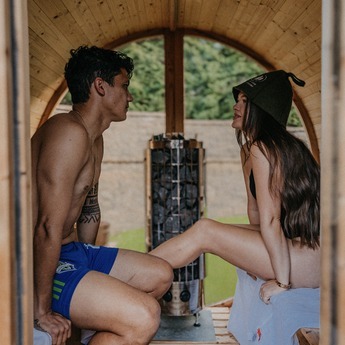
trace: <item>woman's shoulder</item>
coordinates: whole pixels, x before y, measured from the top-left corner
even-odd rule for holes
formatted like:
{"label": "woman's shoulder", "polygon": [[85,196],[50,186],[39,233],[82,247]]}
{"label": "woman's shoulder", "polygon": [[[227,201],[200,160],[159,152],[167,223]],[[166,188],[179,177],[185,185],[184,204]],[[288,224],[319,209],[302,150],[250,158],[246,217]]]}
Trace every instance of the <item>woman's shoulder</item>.
{"label": "woman's shoulder", "polygon": [[265,157],[267,158],[269,155],[269,151],[264,143],[257,141],[258,142],[254,142],[250,147],[249,152],[249,156],[252,157],[256,158]]}

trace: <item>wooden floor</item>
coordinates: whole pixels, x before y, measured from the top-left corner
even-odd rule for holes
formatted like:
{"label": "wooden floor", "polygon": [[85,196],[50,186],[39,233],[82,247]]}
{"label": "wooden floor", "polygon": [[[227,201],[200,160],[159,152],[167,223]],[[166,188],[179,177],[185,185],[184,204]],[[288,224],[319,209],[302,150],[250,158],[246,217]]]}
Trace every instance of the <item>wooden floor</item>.
{"label": "wooden floor", "polygon": [[[230,311],[230,307],[206,307],[205,310],[211,310],[212,314],[213,323],[216,337],[216,342],[209,343],[201,342],[198,344],[206,345],[223,344],[228,345],[239,345],[235,338],[227,331],[227,325]],[[149,344],[154,345],[175,345],[175,344],[179,345],[183,344],[184,345],[193,345],[197,344],[196,342],[176,341],[168,340],[170,341],[153,341]]]}
{"label": "wooden floor", "polygon": [[[212,314],[212,318],[216,337],[216,341],[207,343],[208,342],[199,342],[177,341],[170,340],[164,341],[153,340],[149,345],[198,345],[196,344],[205,345],[213,345],[217,344],[226,345],[240,345],[234,337],[228,332],[227,327],[229,317],[231,309],[231,306],[215,306],[213,307],[205,307],[206,310],[210,310]],[[297,335],[300,345],[319,345],[319,329],[302,329],[297,332]],[[80,331],[76,329],[72,333],[72,337],[67,341],[67,345],[80,345]]]}
{"label": "wooden floor", "polygon": [[[149,344],[152,345],[194,345],[198,344],[203,345],[212,345],[216,344],[229,345],[240,345],[233,335],[228,332],[227,327],[229,317],[231,309],[231,307],[221,307],[217,306],[215,307],[206,307],[207,310],[211,310],[214,328],[216,337],[216,341],[211,343],[201,342],[172,341],[153,341]],[[305,329],[300,329],[297,333],[298,340],[300,345],[319,345],[319,329],[315,329],[303,328]]]}

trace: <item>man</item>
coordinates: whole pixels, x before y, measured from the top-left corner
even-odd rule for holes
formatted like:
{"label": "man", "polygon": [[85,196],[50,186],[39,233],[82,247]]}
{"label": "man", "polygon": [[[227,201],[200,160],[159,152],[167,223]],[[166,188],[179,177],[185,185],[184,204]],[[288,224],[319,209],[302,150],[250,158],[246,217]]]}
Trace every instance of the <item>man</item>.
{"label": "man", "polygon": [[[163,260],[146,254],[120,249],[93,246],[100,222],[101,215],[98,203],[98,183],[103,155],[103,133],[112,123],[125,120],[129,104],[133,99],[128,89],[133,67],[132,59],[119,52],[93,47],[83,46],[71,51],[71,57],[65,68],[65,76],[72,98],[73,108],[71,112],[56,115],[44,123],[36,132],[32,139],[33,211],[34,239],[34,313],[35,325],[51,334],[54,345],[63,344],[71,334],[71,321],[79,328],[97,330],[89,344],[147,344],[158,329],[160,317],[160,308],[156,299],[161,297],[172,284],[172,268]],[[74,227],[77,226],[78,242],[75,237]]]}

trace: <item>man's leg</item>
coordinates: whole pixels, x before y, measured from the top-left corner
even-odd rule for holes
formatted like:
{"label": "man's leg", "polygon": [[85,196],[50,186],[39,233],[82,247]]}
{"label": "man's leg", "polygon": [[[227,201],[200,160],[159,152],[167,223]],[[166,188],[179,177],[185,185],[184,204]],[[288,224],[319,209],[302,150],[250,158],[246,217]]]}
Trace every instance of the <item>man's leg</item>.
{"label": "man's leg", "polygon": [[122,344],[126,343],[141,344],[148,344],[158,329],[160,318],[160,307],[155,299],[161,297],[170,287],[173,277],[172,268],[167,262],[159,258],[149,255],[133,251],[120,249],[108,276],[94,271],[89,272],[79,283],[73,295],[70,312],[72,322],[79,327],[98,331],[92,338],[89,345],[104,344]]}
{"label": "man's leg", "polygon": [[105,344],[109,345],[114,344],[148,344],[158,329],[160,320],[160,308],[158,303],[154,297],[112,277],[95,271],[89,271],[82,279],[76,288],[71,301],[70,312],[71,321],[79,328],[90,329],[97,331],[89,344]]}
{"label": "man's leg", "polygon": [[150,294],[157,299],[161,298],[170,287],[173,279],[173,274],[172,267],[163,259],[150,255],[134,251],[122,249],[119,249],[118,255],[109,275],[118,279],[142,291]]}

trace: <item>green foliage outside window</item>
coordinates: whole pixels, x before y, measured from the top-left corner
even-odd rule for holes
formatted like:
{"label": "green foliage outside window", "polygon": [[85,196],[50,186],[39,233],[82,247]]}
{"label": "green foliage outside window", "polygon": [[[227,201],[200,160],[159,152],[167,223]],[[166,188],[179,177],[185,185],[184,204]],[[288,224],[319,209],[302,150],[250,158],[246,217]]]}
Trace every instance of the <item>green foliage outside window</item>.
{"label": "green foliage outside window", "polygon": [[[244,54],[218,42],[198,38],[190,36],[185,36],[184,43],[185,117],[191,119],[232,119],[234,100],[232,94],[232,87],[254,76],[264,72],[263,68]],[[131,80],[130,87],[134,100],[130,107],[131,110],[157,112],[164,112],[165,108],[164,47],[164,41],[162,37],[130,43],[120,50],[132,57],[135,65],[134,74]],[[301,126],[301,122],[296,110],[293,108],[288,122],[289,126]],[[68,92],[61,103],[71,104],[70,96]]]}

